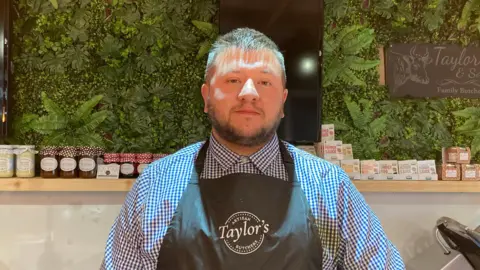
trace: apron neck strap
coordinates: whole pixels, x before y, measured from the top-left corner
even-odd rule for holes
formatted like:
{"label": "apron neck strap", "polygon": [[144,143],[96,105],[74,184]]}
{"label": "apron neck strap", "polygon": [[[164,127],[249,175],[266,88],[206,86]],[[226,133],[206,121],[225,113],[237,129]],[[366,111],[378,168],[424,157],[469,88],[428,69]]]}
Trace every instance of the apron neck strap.
{"label": "apron neck strap", "polygon": [[[294,162],[284,143],[278,137],[279,146],[282,159],[286,171],[288,176],[288,181],[293,182],[295,181],[294,170]],[[210,140],[208,137],[207,139],[199,151],[197,157],[195,161],[195,169],[197,174],[199,178],[203,172],[206,156],[207,150],[209,147]]]}

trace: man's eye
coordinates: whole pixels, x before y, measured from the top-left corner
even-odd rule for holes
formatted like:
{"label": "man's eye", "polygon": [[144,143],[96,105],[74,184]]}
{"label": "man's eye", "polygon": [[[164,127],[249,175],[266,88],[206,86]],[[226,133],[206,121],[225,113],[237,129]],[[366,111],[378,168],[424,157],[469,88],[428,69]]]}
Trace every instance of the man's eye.
{"label": "man's eye", "polygon": [[260,83],[265,86],[269,86],[272,84],[268,81],[261,81]]}
{"label": "man's eye", "polygon": [[240,80],[236,79],[228,79],[227,82],[230,83],[240,83]]}

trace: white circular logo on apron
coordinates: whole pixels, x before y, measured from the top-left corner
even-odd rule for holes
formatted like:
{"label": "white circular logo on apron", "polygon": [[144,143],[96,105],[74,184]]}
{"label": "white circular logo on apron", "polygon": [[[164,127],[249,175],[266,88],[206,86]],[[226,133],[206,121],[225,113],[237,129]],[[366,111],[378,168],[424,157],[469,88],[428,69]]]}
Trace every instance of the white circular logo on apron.
{"label": "white circular logo on apron", "polygon": [[270,225],[263,220],[261,220],[255,215],[249,212],[242,211],[234,214],[229,217],[224,226],[219,226],[220,237],[225,243],[228,248],[235,253],[245,255],[254,252],[262,245],[264,238],[264,234],[268,233]]}

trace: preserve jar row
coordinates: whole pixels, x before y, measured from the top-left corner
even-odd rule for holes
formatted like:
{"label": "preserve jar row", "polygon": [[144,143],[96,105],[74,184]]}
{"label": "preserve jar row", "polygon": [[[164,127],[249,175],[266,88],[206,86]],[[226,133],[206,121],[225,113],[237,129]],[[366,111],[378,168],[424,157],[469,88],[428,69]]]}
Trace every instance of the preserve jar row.
{"label": "preserve jar row", "polygon": [[0,145],[0,178],[20,177],[24,178],[33,177],[35,176],[35,156],[37,152],[34,145]]}
{"label": "preserve jar row", "polygon": [[119,166],[119,177],[126,178],[134,178],[141,174],[146,167],[155,160],[162,158],[166,154],[160,154],[142,153],[138,154],[134,153],[104,153],[104,149],[97,147],[45,147],[40,152],[40,173],[41,177],[46,178],[96,178],[99,166],[104,166],[114,164]]}
{"label": "preserve jar row", "polygon": [[79,147],[69,146],[61,147],[47,146],[40,150],[40,176],[43,178],[96,178],[97,174],[97,165],[102,162],[101,159],[104,153],[104,149],[100,147]]}

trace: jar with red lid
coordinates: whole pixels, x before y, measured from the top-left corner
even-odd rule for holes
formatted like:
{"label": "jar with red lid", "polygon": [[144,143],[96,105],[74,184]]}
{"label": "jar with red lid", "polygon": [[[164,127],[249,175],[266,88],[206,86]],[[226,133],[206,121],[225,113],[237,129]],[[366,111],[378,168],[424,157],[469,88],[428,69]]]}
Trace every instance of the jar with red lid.
{"label": "jar with red lid", "polygon": [[142,153],[136,155],[137,171],[139,175],[143,172],[148,165],[152,162],[153,155],[150,153]]}
{"label": "jar with red lid", "polygon": [[103,162],[106,164],[120,164],[120,154],[118,153],[105,153],[104,155]]}
{"label": "jar with red lid", "polygon": [[75,178],[77,175],[77,148],[72,146],[66,146],[61,149],[58,155],[59,155],[60,162],[60,177],[63,178]]}
{"label": "jar with red lid", "polygon": [[121,166],[120,167],[120,171],[121,177],[126,178],[132,178],[136,176],[137,172],[136,168],[135,159],[136,155],[133,153],[123,153],[121,154],[120,155],[120,162]]}
{"label": "jar with red lid", "polygon": [[160,159],[168,155],[169,154],[153,154],[152,161],[155,161]]}
{"label": "jar with red lid", "polygon": [[59,176],[58,155],[57,157],[59,148],[51,146],[47,146],[40,150],[40,174],[42,178],[56,178]]}

